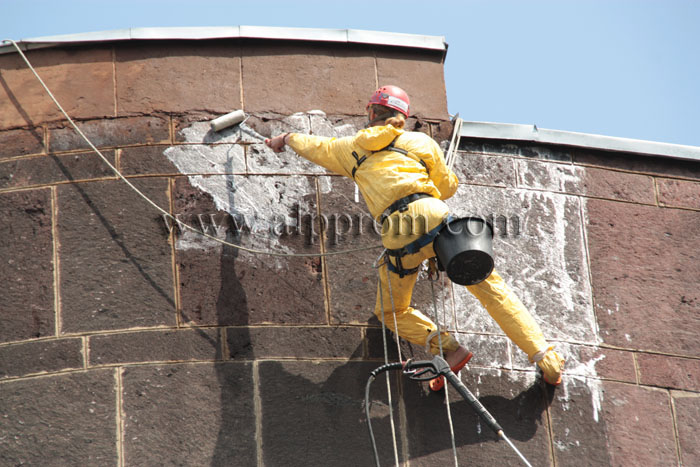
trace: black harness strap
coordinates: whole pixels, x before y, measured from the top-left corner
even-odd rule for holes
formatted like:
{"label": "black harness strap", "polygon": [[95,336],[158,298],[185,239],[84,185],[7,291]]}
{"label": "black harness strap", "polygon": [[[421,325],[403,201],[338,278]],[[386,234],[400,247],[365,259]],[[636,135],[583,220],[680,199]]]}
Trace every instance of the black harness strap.
{"label": "black harness strap", "polygon": [[[358,152],[353,151],[352,154],[356,161],[356,166],[352,170],[351,175],[354,180],[356,172],[362,163],[371,155],[380,152],[389,150],[395,152],[405,155],[412,159],[414,158],[410,156],[408,151],[404,149],[395,147],[396,137],[393,141],[383,148],[376,151],[373,151],[368,154],[361,157],[356,153]],[[418,162],[423,166],[428,174],[429,176],[429,170],[424,160],[417,158]]]}
{"label": "black harness strap", "polygon": [[361,157],[354,151],[353,150],[352,154],[356,161],[356,165],[352,170],[352,175],[353,179],[355,178],[355,174],[360,165],[367,159],[368,155],[365,155]]}
{"label": "black harness strap", "polygon": [[386,262],[388,270],[397,274],[402,278],[407,275],[415,274],[419,270],[420,265],[414,268],[406,269],[403,267],[401,258],[407,255],[416,253],[422,248],[432,242],[437,236],[444,226],[453,220],[453,216],[449,215],[437,226],[422,236],[400,249],[389,249],[385,250],[386,254],[391,257],[395,258],[396,266],[393,265],[390,260]]}

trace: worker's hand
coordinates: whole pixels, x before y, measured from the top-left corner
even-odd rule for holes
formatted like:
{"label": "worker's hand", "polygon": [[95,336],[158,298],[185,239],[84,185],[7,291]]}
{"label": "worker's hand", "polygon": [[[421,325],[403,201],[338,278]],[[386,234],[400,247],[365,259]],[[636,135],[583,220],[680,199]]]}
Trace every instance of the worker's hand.
{"label": "worker's hand", "polygon": [[555,386],[560,384],[565,362],[566,361],[562,358],[550,347],[546,352],[543,358],[539,361],[537,363],[543,372],[544,380],[548,383]]}
{"label": "worker's hand", "polygon": [[266,139],[265,144],[269,147],[275,152],[278,153],[283,152],[285,144],[285,139],[288,133],[284,133],[271,139]]}

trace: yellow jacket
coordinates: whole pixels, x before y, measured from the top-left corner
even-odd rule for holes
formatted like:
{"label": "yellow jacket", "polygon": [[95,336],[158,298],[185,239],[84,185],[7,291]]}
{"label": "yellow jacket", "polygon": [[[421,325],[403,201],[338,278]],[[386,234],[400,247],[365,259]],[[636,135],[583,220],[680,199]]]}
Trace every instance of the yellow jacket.
{"label": "yellow jacket", "polygon": [[[340,138],[332,138],[293,133],[288,138],[288,145],[301,156],[337,174],[353,179],[352,171],[358,164],[353,152],[360,158],[367,156],[355,173],[355,180],[372,216],[376,219],[394,202],[408,195],[418,193],[427,193],[438,199],[444,200],[452,196],[457,190],[458,180],[455,174],[447,168],[442,151],[435,141],[427,135],[419,132],[407,132],[389,125],[372,127],[358,131],[355,136]],[[395,140],[394,146],[408,151],[408,155],[389,150],[379,151]]]}

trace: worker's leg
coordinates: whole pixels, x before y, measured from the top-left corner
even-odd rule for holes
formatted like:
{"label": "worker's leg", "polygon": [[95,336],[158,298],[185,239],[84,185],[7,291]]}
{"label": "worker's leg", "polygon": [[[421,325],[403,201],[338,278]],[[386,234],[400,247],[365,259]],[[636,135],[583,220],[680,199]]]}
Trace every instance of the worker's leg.
{"label": "worker's leg", "polygon": [[[398,274],[388,272],[386,265],[379,268],[380,282],[375,310],[375,314],[382,320],[381,297],[383,302],[386,325],[400,336],[415,345],[426,346],[429,341],[430,352],[436,355],[440,353],[440,343],[445,354],[445,358],[450,364],[459,363],[469,353],[447,332],[441,332],[438,339],[437,328],[434,322],[422,313],[410,306],[413,289],[417,278],[417,273],[400,278]],[[425,234],[440,225],[450,210],[444,202],[435,198],[424,198],[408,205],[408,210],[395,212],[382,226],[382,243],[386,249],[399,249],[417,240]],[[416,253],[402,257],[401,261],[406,270],[419,266],[425,259],[434,257],[435,253],[431,242]],[[393,295],[394,310],[392,310],[391,296]],[[394,318],[398,329],[394,329]],[[392,258],[392,264],[396,265],[396,261]],[[392,293],[388,294],[390,284]]]}
{"label": "worker's leg", "polygon": [[[407,275],[402,278],[397,274],[388,271],[386,264],[379,267],[380,281],[375,309],[376,316],[382,321],[382,305],[384,312],[384,320],[387,327],[404,339],[416,345],[427,346],[427,339],[431,336],[430,351],[435,355],[439,354],[440,342],[437,336],[437,327],[434,322],[422,313],[410,306],[412,293],[417,277],[417,273]],[[460,345],[448,332],[442,331],[440,337],[443,351],[448,352],[456,350]],[[417,266],[422,262],[408,256],[403,259],[404,266],[408,268]],[[392,311],[392,295],[394,308]],[[388,294],[390,287],[392,294]]]}
{"label": "worker's leg", "polygon": [[539,326],[517,296],[510,289],[495,269],[488,278],[479,284],[466,287],[477,298],[505,333],[522,351],[526,353],[531,361],[536,361],[543,371],[546,381],[556,385],[560,378],[564,362],[548,344]]}

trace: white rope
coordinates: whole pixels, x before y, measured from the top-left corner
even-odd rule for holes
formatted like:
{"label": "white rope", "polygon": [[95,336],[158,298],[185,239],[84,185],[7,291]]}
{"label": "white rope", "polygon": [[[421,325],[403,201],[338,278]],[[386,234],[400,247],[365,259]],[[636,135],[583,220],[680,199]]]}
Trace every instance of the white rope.
{"label": "white rope", "polygon": [[459,143],[459,138],[461,131],[463,120],[460,118],[455,118],[455,126],[453,134],[447,156],[447,167],[452,170],[454,163],[456,159],[456,150]]}
{"label": "white rope", "polygon": [[453,133],[446,157],[446,165],[451,171],[456,157],[455,155],[456,145],[458,145],[459,139],[460,134],[463,121],[461,118],[457,117],[454,121],[454,126]]}
{"label": "white rope", "polygon": [[[396,467],[399,467],[398,446],[396,438],[396,432],[393,413],[393,405],[391,391],[390,377],[389,372],[385,372],[386,378],[388,401],[390,416],[390,424],[392,435],[393,446],[395,462]],[[388,347],[386,337],[386,331],[384,307],[383,298],[383,294],[381,290],[381,273],[378,269],[378,284],[381,312],[382,334],[385,365],[389,364],[388,355]]]}
{"label": "white rope", "polygon": [[[459,467],[453,423],[449,398],[449,394],[447,381],[444,381],[443,387],[445,395],[445,401],[447,414],[452,446],[454,463],[455,467]],[[430,277],[431,290],[433,302],[433,307],[436,325],[438,333],[438,340],[440,355],[444,359],[440,329],[439,319],[437,308],[437,302],[434,287],[434,281]]]}
{"label": "white rope", "polygon": [[167,218],[177,223],[179,227],[193,232],[220,243],[224,245],[254,254],[258,254],[283,257],[320,257],[340,255],[380,248],[380,245],[332,252],[303,254],[301,253],[282,253],[270,251],[254,249],[231,243],[197,229],[177,219],[150,199],[119,172],[99,150],[94,145],[79,128],[63,108],[50,90],[38,74],[18,45],[14,40],[6,39],[1,42],[12,44],[59,110],[82,138],[89,146],[109,167],[112,171],[136,193],[149,204]]}
{"label": "white rope", "polygon": [[[399,362],[403,361],[402,356],[399,337],[397,320],[396,315],[396,310],[394,302],[392,288],[391,283],[390,272],[387,265],[387,281],[391,304],[392,308],[392,312],[395,332],[394,333],[395,340],[397,347],[397,351]],[[390,261],[388,257],[385,256],[387,262]]]}

